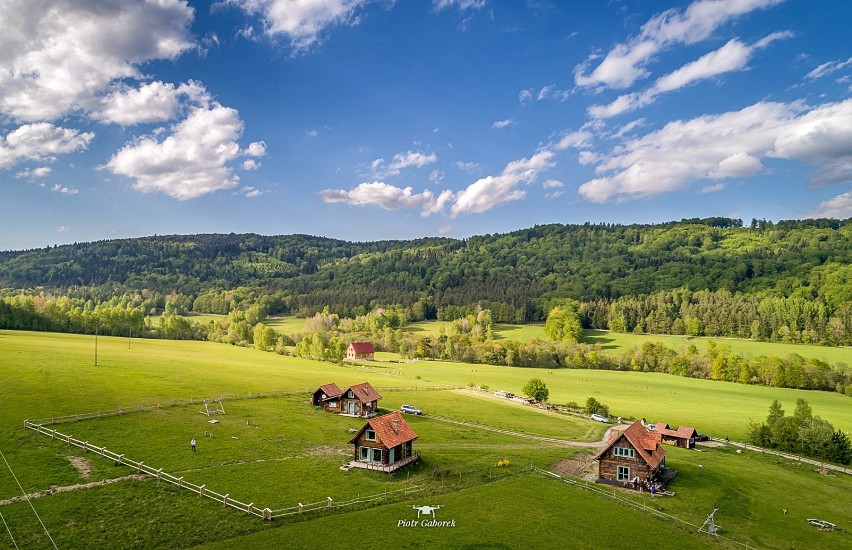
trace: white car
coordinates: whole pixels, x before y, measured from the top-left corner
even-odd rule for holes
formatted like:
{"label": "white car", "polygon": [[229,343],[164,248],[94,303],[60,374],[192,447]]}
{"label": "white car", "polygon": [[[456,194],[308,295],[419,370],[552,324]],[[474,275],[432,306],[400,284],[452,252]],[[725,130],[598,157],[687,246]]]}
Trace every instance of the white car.
{"label": "white car", "polygon": [[422,410],[412,405],[403,404],[400,409],[402,413],[419,415],[423,414]]}
{"label": "white car", "polygon": [[590,418],[593,420],[604,423],[608,423],[609,421],[610,420],[606,417],[602,415],[598,414],[592,414]]}

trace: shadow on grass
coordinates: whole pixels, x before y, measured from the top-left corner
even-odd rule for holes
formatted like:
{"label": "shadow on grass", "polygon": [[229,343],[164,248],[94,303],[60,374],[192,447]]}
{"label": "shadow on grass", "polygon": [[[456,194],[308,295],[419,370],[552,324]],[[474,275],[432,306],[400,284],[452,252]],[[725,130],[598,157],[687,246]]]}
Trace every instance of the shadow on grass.
{"label": "shadow on grass", "polygon": [[598,330],[584,330],[582,341],[584,343],[595,345],[600,345],[602,349],[617,349],[617,345],[613,344],[614,338],[610,337],[608,331]]}

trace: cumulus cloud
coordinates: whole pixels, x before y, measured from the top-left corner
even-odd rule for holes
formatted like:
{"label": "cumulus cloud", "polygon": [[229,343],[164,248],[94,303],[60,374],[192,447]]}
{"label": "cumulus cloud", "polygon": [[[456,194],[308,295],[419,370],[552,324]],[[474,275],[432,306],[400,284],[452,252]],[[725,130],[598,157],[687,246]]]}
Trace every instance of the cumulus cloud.
{"label": "cumulus cloud", "polygon": [[359,23],[358,11],[368,0],[228,0],[230,4],[236,5],[248,13],[262,18],[265,31],[268,36],[280,35],[286,37],[296,52],[306,50],[319,41],[321,33],[329,27],[337,25],[355,25]]}
{"label": "cumulus cloud", "polygon": [[66,187],[59,184],[55,184],[50,191],[56,192],[63,193],[61,194],[75,195],[79,193],[78,189]]}
{"label": "cumulus cloud", "polygon": [[155,81],[133,88],[126,85],[120,85],[112,92],[100,98],[100,108],[93,115],[96,119],[125,126],[170,120],[176,118],[182,99],[187,100],[192,103],[205,105],[209,103],[210,97],[203,85],[193,81],[176,87],[174,84]]}
{"label": "cumulus cloud", "polygon": [[540,172],[554,166],[553,159],[555,152],[545,148],[540,150],[530,157],[508,163],[500,175],[488,176],[478,180],[456,194],[454,202],[450,210],[450,216],[454,218],[461,214],[481,213],[489,210],[503,203],[522,199],[526,194],[525,190],[517,188],[522,184],[528,184],[534,181]]}
{"label": "cumulus cloud", "polygon": [[798,103],[783,103],[761,102],[740,110],[716,115],[706,115],[691,120],[670,122],[662,129],[628,141],[607,153],[596,153],[592,160],[600,177],[580,185],[579,194],[592,202],[622,201],[648,197],[684,188],[694,180],[727,178],[751,175],[762,169],[761,158],[776,158],[807,162],[817,168],[810,181],[810,185],[822,185],[852,181],[852,99],[811,108]]}
{"label": "cumulus cloud", "polygon": [[243,151],[243,156],[256,157],[262,157],[266,155],[267,150],[266,143],[261,141],[250,143],[248,147]]}
{"label": "cumulus cloud", "polygon": [[245,159],[241,165],[242,169],[248,171],[252,171],[257,169],[262,165],[253,159]]}
{"label": "cumulus cloud", "polygon": [[52,172],[52,168],[44,166],[32,169],[25,169],[20,171],[15,174],[15,178],[22,179],[34,180],[41,179],[47,176]]}
{"label": "cumulus cloud", "polygon": [[339,189],[328,189],[320,191],[320,195],[325,203],[344,203],[357,206],[376,205],[386,210],[395,211],[402,209],[420,209],[422,216],[426,217],[441,210],[452,197],[452,192],[445,190],[437,198],[430,189],[414,195],[411,186],[402,188],[378,181],[369,183],[365,182],[349,190]]}
{"label": "cumulus cloud", "polygon": [[765,47],[776,40],[792,36],[787,32],[778,32],[765,37],[752,45],[747,45],[736,39],[732,39],[719,49],[712,51],[668,74],[661,77],[648,90],[621,95],[608,105],[593,105],[588,108],[589,115],[595,118],[608,118],[638,109],[654,102],[659,95],[680,89],[697,82],[746,68],[755,51]]}
{"label": "cumulus cloud", "polygon": [[240,190],[246,198],[256,198],[264,194],[264,192],[257,188],[252,186],[243,186]]}
{"label": "cumulus cloud", "polygon": [[0,3],[0,66],[6,70],[0,70],[0,113],[20,121],[52,120],[77,110],[87,111],[97,107],[98,95],[107,91],[112,82],[126,78],[142,78],[137,66],[150,60],[174,58],[193,46],[188,28],[194,13],[185,0],[159,0],[155,2],[89,2],[77,0],[8,0]]}
{"label": "cumulus cloud", "polygon": [[232,173],[228,163],[249,152],[241,150],[236,140],[242,135],[243,124],[236,110],[213,103],[209,108],[195,107],[184,120],[172,127],[170,133],[164,138],[154,135],[144,136],[129,143],[111,157],[103,168],[115,174],[126,176],[134,180],[133,188],[145,192],[161,192],[180,200],[190,199],[220,190],[236,187],[240,179]]}
{"label": "cumulus cloud", "polygon": [[492,123],[491,127],[495,129],[500,129],[508,127],[514,125],[514,121],[511,119],[506,119],[502,120],[496,121]]}
{"label": "cumulus cloud", "polygon": [[844,219],[852,217],[852,192],[847,192],[822,202],[812,211],[805,215],[806,218],[831,218]]}
{"label": "cumulus cloud", "polygon": [[401,170],[412,167],[421,168],[437,161],[437,157],[435,153],[428,154],[418,151],[413,151],[409,150],[395,155],[389,164],[383,158],[375,159],[371,164],[371,169],[376,177],[381,178],[399,175]]}
{"label": "cumulus cloud", "polygon": [[4,136],[0,135],[0,168],[6,168],[13,165],[22,159],[31,160],[53,160],[57,154],[66,154],[86,149],[94,137],[94,133],[81,133],[76,130],[58,127],[46,122],[23,125]]}
{"label": "cumulus cloud", "polygon": [[695,0],[685,10],[671,9],[654,16],[642,26],[639,34],[625,43],[615,45],[598,65],[589,71],[592,58],[575,68],[575,83],[582,87],[627,88],[640,79],[647,77],[649,73],[645,67],[660,52],[678,44],[692,44],[708,39],[719,26],[757,9],[763,9],[779,4],[784,0]]}

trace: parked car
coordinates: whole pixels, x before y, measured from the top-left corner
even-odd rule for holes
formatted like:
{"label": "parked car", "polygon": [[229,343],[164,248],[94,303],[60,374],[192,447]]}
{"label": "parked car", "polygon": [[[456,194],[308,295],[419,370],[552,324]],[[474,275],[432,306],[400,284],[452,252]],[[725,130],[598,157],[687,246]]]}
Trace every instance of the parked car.
{"label": "parked car", "polygon": [[710,436],[706,435],[707,434],[698,433],[696,436],[695,440],[698,441],[709,441],[711,440]]}
{"label": "parked car", "polygon": [[409,414],[422,415],[424,411],[412,405],[403,404],[400,409],[403,413]]}
{"label": "parked car", "polygon": [[596,413],[591,415],[591,419],[599,422],[608,423],[609,421],[610,420],[606,417],[602,415]]}

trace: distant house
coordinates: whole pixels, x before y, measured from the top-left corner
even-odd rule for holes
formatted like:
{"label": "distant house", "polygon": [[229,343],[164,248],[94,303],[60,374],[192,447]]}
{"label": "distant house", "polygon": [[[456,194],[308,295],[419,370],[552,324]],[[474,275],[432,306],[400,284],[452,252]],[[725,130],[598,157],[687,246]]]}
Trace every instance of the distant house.
{"label": "distant house", "polygon": [[346,359],[351,360],[373,360],[375,352],[371,342],[351,342],[347,349]]}
{"label": "distant house", "polygon": [[625,430],[613,436],[609,443],[594,457],[599,466],[598,481],[608,483],[621,485],[626,483],[638,476],[641,480],[658,478],[665,466],[665,459],[666,451],[661,445],[661,434],[649,432],[640,421],[636,421]]}
{"label": "distant house", "polygon": [[693,427],[681,426],[676,429],[670,428],[668,424],[662,423],[656,423],[656,433],[660,434],[662,438],[662,443],[675,445],[679,447],[690,449],[695,447],[696,438],[698,433]]}
{"label": "distant house", "polygon": [[341,414],[345,414],[357,416],[368,417],[375,416],[378,408],[378,401],[383,397],[367,382],[347,387],[341,394]]}
{"label": "distant house", "polygon": [[340,413],[341,409],[340,404],[340,397],[343,392],[335,383],[331,383],[319,387],[312,395],[311,404],[315,406],[322,406],[326,411]]}
{"label": "distant house", "polygon": [[392,472],[418,460],[420,455],[412,450],[412,443],[418,436],[411,428],[398,410],[394,412],[368,420],[349,442],[354,445],[354,461],[348,465],[352,467],[374,469],[386,472]]}

